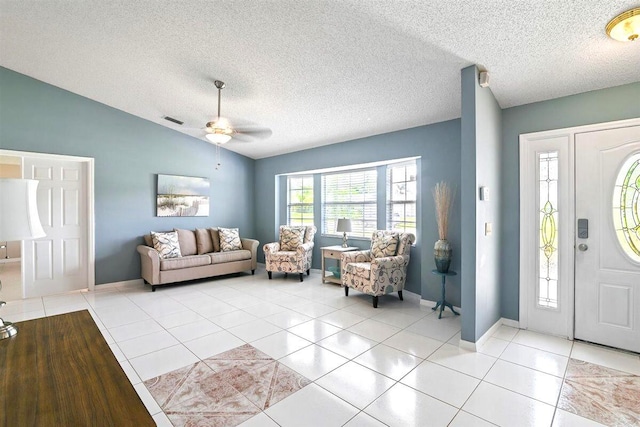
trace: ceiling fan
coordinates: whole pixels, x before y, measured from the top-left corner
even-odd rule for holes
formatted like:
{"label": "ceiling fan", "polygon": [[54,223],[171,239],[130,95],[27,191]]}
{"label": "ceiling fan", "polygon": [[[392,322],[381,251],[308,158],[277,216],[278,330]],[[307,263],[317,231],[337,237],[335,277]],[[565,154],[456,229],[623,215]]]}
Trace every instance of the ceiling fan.
{"label": "ceiling fan", "polygon": [[216,119],[207,123],[205,127],[206,132],[205,136],[209,142],[219,145],[225,144],[232,139],[242,142],[250,142],[257,139],[267,139],[272,135],[272,131],[268,128],[252,126],[239,127],[233,126],[227,118],[222,117],[220,113],[221,109],[221,90],[225,87],[225,83],[219,80],[213,81],[218,91],[218,111]]}

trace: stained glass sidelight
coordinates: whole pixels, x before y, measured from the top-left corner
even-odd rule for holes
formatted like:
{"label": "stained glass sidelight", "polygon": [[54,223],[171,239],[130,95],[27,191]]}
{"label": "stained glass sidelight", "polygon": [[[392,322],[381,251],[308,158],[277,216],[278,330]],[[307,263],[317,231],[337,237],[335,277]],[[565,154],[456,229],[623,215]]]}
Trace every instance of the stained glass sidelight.
{"label": "stained glass sidelight", "polygon": [[556,309],[558,305],[558,281],[559,277],[558,252],[558,151],[540,153],[538,157],[539,177],[539,253],[538,306]]}
{"label": "stained glass sidelight", "polygon": [[640,262],[640,152],[634,154],[625,161],[616,179],[613,195],[613,221],[619,243],[626,254],[635,262]]}

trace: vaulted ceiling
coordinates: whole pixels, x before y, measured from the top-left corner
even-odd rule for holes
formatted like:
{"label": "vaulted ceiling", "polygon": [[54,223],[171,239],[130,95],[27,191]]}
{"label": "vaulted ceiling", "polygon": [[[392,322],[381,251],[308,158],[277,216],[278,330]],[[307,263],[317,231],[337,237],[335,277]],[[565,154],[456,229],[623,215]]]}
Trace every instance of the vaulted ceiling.
{"label": "vaulted ceiling", "polygon": [[[376,0],[129,1],[0,0],[0,65],[140,117],[202,139],[204,124],[215,116],[217,105],[216,78],[228,84],[222,93],[222,114],[238,122],[272,128],[270,139],[248,143],[231,141],[224,147],[255,159],[460,117],[460,69],[475,63],[489,71],[491,90],[503,108],[640,81],[640,42],[622,43],[609,39],[603,30],[608,21],[622,11],[638,5],[637,1],[583,0],[449,0],[445,2]],[[185,121],[182,127],[162,119],[166,115]]]}

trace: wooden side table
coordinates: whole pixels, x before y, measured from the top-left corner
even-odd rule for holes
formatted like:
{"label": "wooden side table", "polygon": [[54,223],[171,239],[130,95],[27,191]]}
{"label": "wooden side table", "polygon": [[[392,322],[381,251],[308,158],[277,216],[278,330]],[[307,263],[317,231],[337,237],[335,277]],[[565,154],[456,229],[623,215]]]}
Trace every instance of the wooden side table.
{"label": "wooden side table", "polygon": [[322,283],[325,283],[325,281],[338,284],[342,284],[340,277],[335,277],[332,272],[326,272],[326,259],[333,259],[337,260],[338,268],[341,268],[340,262],[341,254],[345,252],[360,250],[360,248],[356,247],[343,247],[339,245],[333,246],[321,247],[322,257]]}
{"label": "wooden side table", "polygon": [[442,291],[442,295],[441,300],[438,301],[435,307],[432,308],[433,311],[437,310],[440,306],[440,312],[438,318],[441,319],[441,316],[444,309],[446,307],[450,308],[455,315],[459,315],[459,313],[455,311],[452,305],[446,301],[445,296],[445,285],[447,276],[453,276],[457,275],[457,272],[450,270],[446,273],[442,273],[435,269],[432,270],[432,274],[441,276]]}

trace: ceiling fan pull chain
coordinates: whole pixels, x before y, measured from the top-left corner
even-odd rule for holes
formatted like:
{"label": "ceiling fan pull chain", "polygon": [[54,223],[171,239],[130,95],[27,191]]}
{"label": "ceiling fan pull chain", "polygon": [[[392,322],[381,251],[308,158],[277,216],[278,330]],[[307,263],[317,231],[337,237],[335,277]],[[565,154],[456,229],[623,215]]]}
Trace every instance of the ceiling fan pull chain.
{"label": "ceiling fan pull chain", "polygon": [[215,169],[218,171],[221,165],[220,158],[220,144],[216,144],[216,165]]}

